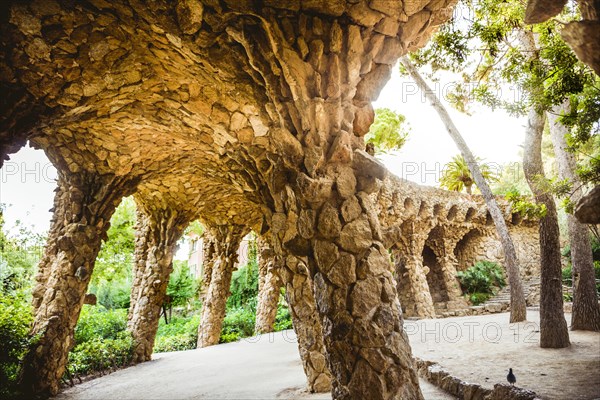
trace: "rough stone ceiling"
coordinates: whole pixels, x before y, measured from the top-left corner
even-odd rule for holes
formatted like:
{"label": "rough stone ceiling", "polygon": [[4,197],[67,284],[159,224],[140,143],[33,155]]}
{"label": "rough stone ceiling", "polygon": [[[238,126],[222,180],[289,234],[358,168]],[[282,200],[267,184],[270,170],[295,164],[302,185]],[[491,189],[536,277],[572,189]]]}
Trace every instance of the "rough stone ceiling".
{"label": "rough stone ceiling", "polygon": [[[424,43],[434,27],[446,19],[453,2],[357,1],[264,1],[260,6],[251,1],[184,0],[175,2],[167,1],[105,0],[74,1],[39,0],[3,6],[0,68],[2,88],[13,107],[5,106],[0,125],[4,148],[13,149],[28,136],[34,145],[45,150],[54,164],[64,171],[77,172],[84,169],[92,172],[140,177],[139,198],[160,198],[160,204],[195,210],[217,221],[260,225],[261,215],[272,203],[267,186],[272,184],[273,171],[283,169],[284,164],[298,164],[298,142],[323,141],[324,154],[332,144],[331,128],[355,133],[349,137],[353,147],[360,147],[373,114],[370,103],[389,76],[391,65],[400,53]],[[355,116],[340,115],[338,124],[332,127],[306,126],[306,113],[341,111]],[[341,51],[345,63],[351,64],[356,49],[366,53],[367,62],[357,60],[356,68],[343,77],[330,53]],[[305,156],[303,163],[311,176],[319,175],[319,154]],[[317,97],[332,99],[320,105],[301,101]],[[284,68],[307,68],[312,65],[311,71],[288,71]],[[348,38],[342,38],[348,25]],[[307,79],[293,81],[296,75]],[[353,126],[342,125],[354,119]],[[287,160],[277,154],[289,154]]]}

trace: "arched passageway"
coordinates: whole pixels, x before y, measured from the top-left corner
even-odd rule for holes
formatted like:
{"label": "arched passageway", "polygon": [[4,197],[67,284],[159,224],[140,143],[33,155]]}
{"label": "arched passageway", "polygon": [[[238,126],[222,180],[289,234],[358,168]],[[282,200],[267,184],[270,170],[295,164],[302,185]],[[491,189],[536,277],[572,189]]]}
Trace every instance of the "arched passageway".
{"label": "arched passageway", "polygon": [[423,265],[429,269],[426,275],[431,294],[432,299],[434,303],[445,302],[449,300],[448,292],[447,290],[441,263],[439,261],[434,251],[426,244],[424,247],[422,255],[423,259]]}

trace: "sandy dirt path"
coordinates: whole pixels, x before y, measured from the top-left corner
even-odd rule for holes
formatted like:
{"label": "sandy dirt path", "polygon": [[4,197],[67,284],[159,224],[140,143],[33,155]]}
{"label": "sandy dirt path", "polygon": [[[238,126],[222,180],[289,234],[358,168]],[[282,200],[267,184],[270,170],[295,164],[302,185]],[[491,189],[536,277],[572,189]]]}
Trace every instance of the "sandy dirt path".
{"label": "sandy dirt path", "polygon": [[[405,328],[409,336],[414,355],[425,360],[437,362],[454,376],[471,383],[476,383],[491,389],[495,383],[506,383],[507,369],[512,367],[517,379],[517,385],[534,391],[543,398],[561,400],[600,399],[600,333],[577,331],[570,331],[571,347],[563,349],[543,349],[539,347],[539,311],[528,310],[528,323],[509,324],[509,313],[488,315],[450,318],[430,320],[406,321]],[[571,314],[566,314],[567,323],[570,323]]]}

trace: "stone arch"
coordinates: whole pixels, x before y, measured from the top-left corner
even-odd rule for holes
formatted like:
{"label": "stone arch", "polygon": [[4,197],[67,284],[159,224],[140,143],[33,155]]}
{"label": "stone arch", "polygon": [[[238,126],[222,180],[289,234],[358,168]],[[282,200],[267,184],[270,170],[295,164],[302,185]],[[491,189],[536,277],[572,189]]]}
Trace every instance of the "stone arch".
{"label": "stone arch", "polygon": [[429,210],[429,206],[427,202],[422,200],[419,206],[418,217],[422,218],[422,219],[427,217]]}
{"label": "stone arch", "polygon": [[433,208],[433,216],[436,218],[438,218],[442,217],[444,209],[444,207],[443,205],[438,203],[439,204],[435,204]]}
{"label": "stone arch", "polygon": [[448,221],[452,221],[457,217],[458,211],[458,206],[456,205],[452,205],[448,212],[446,217]]}
{"label": "stone arch", "polygon": [[446,286],[442,270],[442,265],[433,249],[427,244],[424,245],[422,256],[424,266],[430,270],[426,274],[426,275],[432,299],[434,303],[445,302],[449,300],[448,292]]}
{"label": "stone arch", "polygon": [[477,210],[475,208],[471,207],[469,207],[465,215],[465,222],[469,222],[472,221],[477,214]]}
{"label": "stone arch", "polygon": [[403,205],[404,205],[404,209],[407,214],[413,214],[415,210],[415,202],[412,198],[408,197],[406,198],[405,199]]}
{"label": "stone arch", "polygon": [[453,252],[458,262],[457,270],[462,271],[470,267],[478,260],[479,252],[479,248],[486,239],[487,235],[484,234],[480,229],[476,228],[469,231],[457,242]]}
{"label": "stone arch", "polygon": [[445,250],[444,244],[445,230],[441,225],[437,225],[429,232],[423,248],[422,255],[423,265],[429,269],[426,275],[432,299],[434,303],[445,302],[449,300],[449,295],[446,280],[443,269],[444,261],[443,259]]}
{"label": "stone arch", "polygon": [[513,212],[512,214],[511,212],[511,224],[517,226],[515,225],[519,225],[522,221],[523,223],[523,217],[521,213],[517,212]]}

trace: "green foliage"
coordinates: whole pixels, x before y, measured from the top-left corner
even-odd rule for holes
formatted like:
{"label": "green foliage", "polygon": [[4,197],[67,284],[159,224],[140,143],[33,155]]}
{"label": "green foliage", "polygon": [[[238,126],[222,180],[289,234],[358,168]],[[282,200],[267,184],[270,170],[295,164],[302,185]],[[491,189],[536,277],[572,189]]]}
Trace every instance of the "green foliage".
{"label": "green foliage", "polygon": [[[526,25],[523,20],[526,2],[514,0],[494,0],[476,1],[462,0],[457,6],[457,11],[450,23],[441,26],[428,45],[411,56],[417,66],[430,65],[434,75],[440,70],[450,71],[456,75],[455,90],[445,96],[456,109],[467,113],[470,103],[476,101],[493,109],[500,107],[514,115],[524,115],[534,107],[540,112],[549,110],[569,99],[571,109],[559,119],[570,131],[570,145],[573,151],[580,152],[582,147],[600,135],[600,78],[587,66],[580,62],[561,36],[561,31],[567,22],[580,19],[579,10],[574,6],[566,6],[560,15],[542,24]],[[597,184],[600,180],[600,156],[596,155],[584,160],[579,159],[578,174],[582,182]]]}
{"label": "green foliage", "polygon": [[74,335],[75,343],[79,344],[100,338],[107,339],[116,339],[120,333],[126,330],[127,320],[127,309],[118,309],[110,310],[100,306],[84,305],[81,312],[78,322],[76,326]]}
{"label": "green foliage", "polygon": [[408,136],[409,130],[406,125],[405,117],[387,108],[375,109],[375,119],[369,130],[365,138],[365,142],[373,144],[377,153],[383,153],[394,150],[400,149],[406,142]]}
{"label": "green foliage", "polygon": [[[464,188],[470,195],[472,192],[472,187],[475,183],[474,179],[471,174],[468,164],[462,155],[459,154],[453,157],[452,161],[447,164],[443,171],[440,181],[440,186],[449,190],[461,192]],[[477,160],[482,174],[485,179],[493,181],[497,179],[496,175],[492,170],[489,165],[479,162],[482,160]]]}
{"label": "green foliage", "polygon": [[488,261],[477,261],[475,265],[467,269],[468,270],[458,272],[457,276],[460,282],[464,292],[470,295],[476,294],[475,299],[482,298],[481,294],[493,295],[496,288],[503,288],[506,284],[504,274],[500,265],[496,263]]}
{"label": "green foliage", "polygon": [[182,306],[187,304],[197,294],[198,288],[198,284],[190,274],[188,268],[187,261],[183,261],[175,260],[173,263],[174,269],[170,276],[170,278],[167,289],[167,295],[170,296],[170,304],[173,306]]}
{"label": "green foliage", "polygon": [[127,280],[118,280],[120,281],[106,282],[102,282],[99,286],[93,285],[90,286],[89,292],[96,294],[98,303],[108,309],[116,309],[129,308],[130,303],[131,283]]}
{"label": "green foliage", "polygon": [[74,333],[75,345],[69,355],[65,380],[116,369],[130,364],[133,353],[133,340],[130,333],[126,331],[127,315],[127,309],[110,310],[100,306],[84,305]]}
{"label": "green foliage", "polygon": [[19,221],[10,230],[15,234],[9,235],[6,234],[4,228],[3,210],[5,209],[5,205],[0,202],[0,293],[14,293],[24,291],[28,291],[31,287],[37,265],[42,255],[45,238],[43,235],[35,233]]}
{"label": "green foliage", "polygon": [[18,293],[4,294],[0,291],[0,398],[8,398],[16,396],[16,384],[20,362],[23,358],[29,346],[33,343],[34,339],[29,336],[29,331],[33,320],[32,309],[22,293]]}
{"label": "green foliage", "polygon": [[510,192],[515,192],[527,195],[531,195],[531,191],[526,181],[521,163],[516,162],[503,165],[502,169],[496,181],[492,185],[492,190],[495,195],[505,196]]}
{"label": "green foliage", "polygon": [[528,218],[540,218],[546,215],[547,210],[545,204],[540,204],[534,203],[530,197],[525,196],[520,193],[515,189],[509,191],[505,194],[505,198],[511,203],[511,207],[512,211],[521,214],[521,216]]}
{"label": "green foliage", "polygon": [[293,326],[290,312],[287,303],[280,301],[277,312],[274,326],[274,330],[277,331],[292,329]]}
{"label": "green foliage", "polygon": [[190,235],[188,234],[192,233],[199,237],[204,233],[204,227],[199,220],[195,220],[189,224],[185,231],[185,236]]}
{"label": "green foliage", "polygon": [[475,293],[469,294],[469,301],[474,305],[478,305],[486,302],[492,295],[488,293],[481,293],[477,292]]}
{"label": "green foliage", "polygon": [[93,274],[91,280],[92,287],[99,288],[106,283],[129,281],[131,275],[135,245],[135,237],[134,228],[136,221],[136,208],[135,203],[132,197],[128,197],[123,199],[121,203],[115,211],[111,219],[111,224],[107,233],[108,238],[103,244],[96,260]]}
{"label": "green foliage", "polygon": [[258,263],[256,259],[250,258],[248,264],[239,268],[233,273],[230,290],[231,294],[227,301],[227,309],[233,309],[245,307],[252,310],[256,309],[258,290]]}
{"label": "green foliage", "polygon": [[187,317],[174,316],[167,325],[163,320],[160,321],[153,350],[155,352],[163,352],[187,350],[196,348],[198,333],[198,328],[201,316],[197,314],[191,317]]}
{"label": "green foliage", "polygon": [[113,370],[130,364],[133,354],[133,339],[128,331],[121,331],[113,338],[94,337],[77,345],[69,354],[66,377],[73,377],[89,375],[95,373],[100,373],[109,370]]}
{"label": "green foliage", "polygon": [[241,338],[252,336],[254,333],[256,315],[255,310],[253,310],[248,307],[238,308],[229,309],[224,320],[220,339],[220,343],[225,343],[238,340]]}

